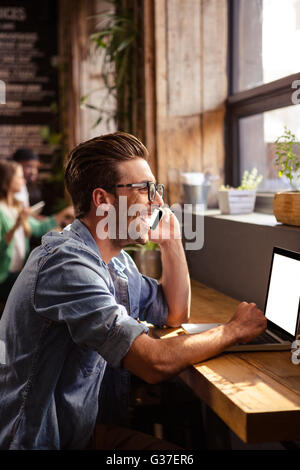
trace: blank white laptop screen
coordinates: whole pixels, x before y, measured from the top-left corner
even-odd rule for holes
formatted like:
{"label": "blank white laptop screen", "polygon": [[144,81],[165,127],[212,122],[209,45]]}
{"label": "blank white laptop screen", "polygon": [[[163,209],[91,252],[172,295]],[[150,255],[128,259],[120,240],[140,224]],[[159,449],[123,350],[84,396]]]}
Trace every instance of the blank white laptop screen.
{"label": "blank white laptop screen", "polygon": [[289,257],[274,253],[273,263],[268,295],[265,312],[266,318],[286,331],[294,336],[296,329],[300,295],[300,261]]}

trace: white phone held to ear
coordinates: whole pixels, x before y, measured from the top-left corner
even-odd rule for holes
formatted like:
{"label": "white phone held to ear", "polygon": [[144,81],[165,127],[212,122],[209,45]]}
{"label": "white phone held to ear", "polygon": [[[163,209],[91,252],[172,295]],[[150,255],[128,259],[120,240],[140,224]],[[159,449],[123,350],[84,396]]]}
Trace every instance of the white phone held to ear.
{"label": "white phone held to ear", "polygon": [[161,219],[163,214],[163,210],[161,209],[155,209],[153,212],[153,213],[149,222],[149,225],[151,230],[155,230],[158,224]]}

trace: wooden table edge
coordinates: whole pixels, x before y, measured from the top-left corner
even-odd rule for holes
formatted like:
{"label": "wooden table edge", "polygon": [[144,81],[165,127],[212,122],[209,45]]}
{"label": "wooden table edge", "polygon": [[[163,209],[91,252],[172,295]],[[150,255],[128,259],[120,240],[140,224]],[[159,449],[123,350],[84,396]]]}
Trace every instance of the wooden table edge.
{"label": "wooden table edge", "polygon": [[[206,378],[197,368],[208,361],[204,361],[203,363],[195,364],[189,367],[180,373],[179,377],[186,385],[190,387],[198,398],[199,398],[216,413],[237,436],[245,443],[256,443],[295,440],[300,439],[300,409],[290,410],[268,411],[264,412],[254,411],[246,411],[231,399],[213,383]],[[227,354],[237,355],[240,360],[244,361],[249,369],[257,370],[260,374],[264,374],[268,382],[272,381],[276,384],[282,387],[288,388],[269,373],[264,371],[261,367],[248,361],[246,353],[240,353],[236,352]],[[151,333],[153,337],[162,339],[165,337],[177,336],[179,334],[185,334],[182,328],[162,328],[164,329],[153,328]],[[200,388],[202,393],[197,393]],[[268,439],[265,438],[267,432]]]}

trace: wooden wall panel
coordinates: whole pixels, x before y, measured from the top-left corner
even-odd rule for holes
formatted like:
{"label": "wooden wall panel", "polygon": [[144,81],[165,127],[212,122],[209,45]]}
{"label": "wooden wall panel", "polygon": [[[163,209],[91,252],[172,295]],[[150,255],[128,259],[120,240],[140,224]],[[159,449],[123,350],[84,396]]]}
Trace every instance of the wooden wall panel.
{"label": "wooden wall panel", "polygon": [[[180,183],[180,171],[208,171],[219,180],[214,181],[209,200],[210,206],[217,206],[216,190],[223,181],[224,167],[224,132],[225,102],[227,91],[226,65],[227,35],[227,12],[225,0],[154,0],[155,34],[156,125],[155,130],[156,144],[157,178],[168,187],[167,203],[172,204],[181,200],[182,190]],[[180,49],[176,55],[179,38],[183,39],[185,49],[190,42],[190,49],[185,56]],[[185,21],[191,14],[199,16],[192,23]],[[197,70],[197,74],[190,73],[194,81],[190,82],[189,70]],[[199,31],[194,32],[194,25],[199,25]],[[180,83],[184,88],[180,91]],[[194,106],[190,105],[194,98]],[[194,58],[198,64],[193,63]]]}
{"label": "wooden wall panel", "polygon": [[217,190],[224,181],[225,150],[224,145],[224,129],[225,107],[222,108],[214,111],[203,113],[202,120],[203,151],[202,156],[203,165],[202,166],[202,172],[208,172],[215,178],[212,182],[211,188],[209,192],[208,205],[212,207],[217,207]]}
{"label": "wooden wall panel", "polygon": [[144,110],[144,142],[149,152],[150,158],[150,166],[154,174],[157,174],[156,144],[156,106],[155,83],[155,45],[154,22],[154,5],[153,0],[149,0],[144,2],[143,16],[144,60],[143,81],[144,79],[144,98],[143,102]]}
{"label": "wooden wall panel", "polygon": [[[100,107],[106,92],[104,83],[101,73],[101,65],[103,58],[103,51],[96,51],[89,36],[96,31],[96,26],[99,19],[98,14],[112,8],[112,4],[104,0],[59,0],[59,37],[60,59],[61,119],[66,149],[68,151],[80,142],[105,133],[113,131],[115,127],[109,126],[105,121],[100,123],[96,128],[93,127],[99,116],[100,112],[80,106],[81,98],[85,95],[91,93],[86,103]],[[114,109],[116,105],[113,100],[109,102],[105,100],[105,108]]]}
{"label": "wooden wall panel", "polygon": [[73,50],[74,45],[73,40],[74,23],[76,19],[75,13],[80,4],[79,0],[74,0],[72,9],[70,0],[62,0],[58,2],[59,8],[59,45],[60,67],[60,102],[61,128],[64,134],[64,142],[66,147],[66,151],[70,151],[76,144],[78,140],[78,129],[77,125],[79,118],[79,108],[76,104],[77,88],[76,73],[74,77],[74,67],[73,63],[74,59]]}
{"label": "wooden wall panel", "polygon": [[166,4],[167,32],[167,66],[168,88],[168,114],[171,116],[188,116],[201,113],[201,5],[201,1],[189,0],[167,0]]}
{"label": "wooden wall panel", "polygon": [[165,182],[168,192],[168,198],[167,202],[170,204],[181,201],[182,195],[182,189],[180,179],[180,172],[189,171],[201,171],[202,167],[201,160],[201,150],[202,146],[201,133],[201,115],[184,117],[176,117],[172,119],[172,123],[166,119],[164,130],[160,130],[160,138],[163,143],[160,147],[161,152],[158,162],[159,169],[158,178],[160,181]]}
{"label": "wooden wall panel", "polygon": [[[211,193],[210,204],[216,204],[216,188],[223,182],[224,164],[224,106],[227,88],[226,68],[227,6],[226,0],[143,0],[142,5],[138,0],[134,0],[138,23],[143,33],[139,48],[143,48],[142,62],[138,68],[141,91],[134,109],[135,134],[145,142],[150,153],[150,164],[158,180],[167,186],[167,203],[180,202],[182,194],[180,179],[180,171],[208,171],[220,179],[214,183],[214,189]],[[98,84],[101,86],[101,68],[97,57],[89,58],[87,16],[102,10],[107,3],[103,0],[60,0],[60,42],[63,74],[62,85],[65,91],[64,116],[64,128],[68,130],[68,144],[69,148],[97,133],[105,133],[105,129],[91,130],[94,117],[86,110],[80,109],[80,97]],[[100,96],[95,94],[93,98],[100,103]]]}
{"label": "wooden wall panel", "polygon": [[224,144],[224,129],[225,109],[224,105],[227,95],[227,2],[218,0],[202,0],[202,4],[203,60],[202,100],[203,106],[202,110],[203,166],[203,171],[211,173],[216,178],[212,183],[208,202],[210,206],[217,206],[217,191],[219,187],[224,181],[225,151]]}
{"label": "wooden wall panel", "polygon": [[172,204],[179,201],[181,196],[180,176],[180,172],[189,170],[200,171],[202,166],[201,159],[201,117],[200,113],[183,117],[179,116],[170,116],[168,112],[168,82],[169,78],[168,73],[167,50],[167,5],[165,0],[155,0],[155,28],[156,84],[156,131],[157,153],[157,179],[167,186],[167,203]]}
{"label": "wooden wall panel", "polygon": [[227,37],[227,2],[218,0],[202,0],[202,45],[203,49],[202,60],[202,94],[203,112],[212,111],[223,107],[227,94]]}

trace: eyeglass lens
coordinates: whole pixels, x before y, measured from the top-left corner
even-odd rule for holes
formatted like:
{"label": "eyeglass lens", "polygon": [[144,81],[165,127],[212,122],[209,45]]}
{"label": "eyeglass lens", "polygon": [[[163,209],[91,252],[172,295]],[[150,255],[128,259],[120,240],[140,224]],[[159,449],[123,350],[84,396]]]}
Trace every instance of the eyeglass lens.
{"label": "eyeglass lens", "polygon": [[156,185],[153,183],[149,185],[149,199],[152,201],[154,201],[156,196],[156,190],[160,196],[163,197],[164,189],[162,185],[158,184],[156,188]]}

